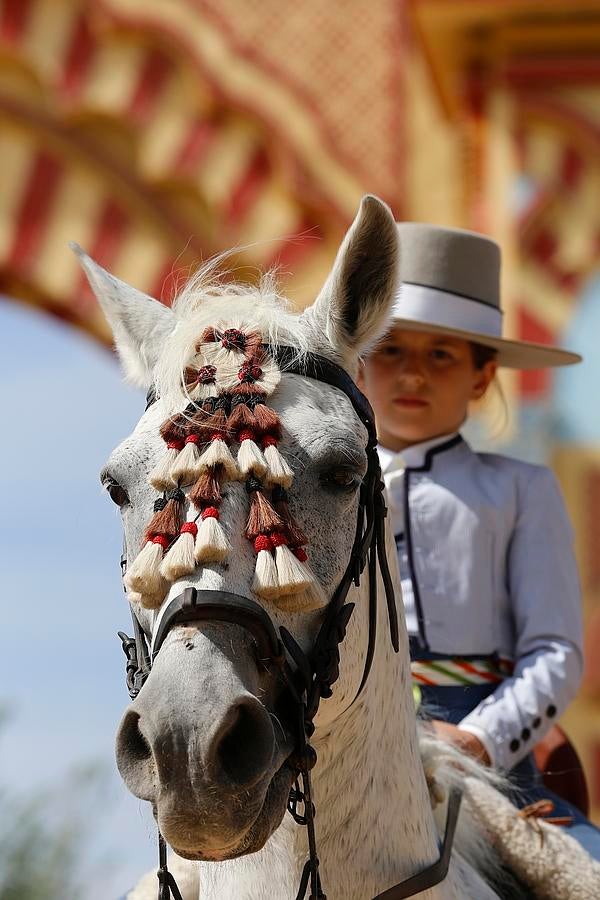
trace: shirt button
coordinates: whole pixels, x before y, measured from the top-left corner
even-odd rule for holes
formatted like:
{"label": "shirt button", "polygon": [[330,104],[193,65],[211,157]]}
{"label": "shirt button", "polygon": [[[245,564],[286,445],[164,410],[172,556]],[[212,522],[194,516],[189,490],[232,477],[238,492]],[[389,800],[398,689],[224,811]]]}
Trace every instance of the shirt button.
{"label": "shirt button", "polygon": [[509,745],[509,749],[513,752],[515,752],[519,749],[520,745],[520,741],[516,738],[511,741]]}
{"label": "shirt button", "polygon": [[538,728],[541,724],[541,719],[538,715],[533,721],[533,723],[532,724],[534,728]]}
{"label": "shirt button", "polygon": [[528,741],[531,735],[531,732],[529,728],[524,728],[521,733],[521,737],[523,741]]}
{"label": "shirt button", "polygon": [[547,708],[546,713],[549,718],[553,718],[556,714],[557,710],[556,706],[554,704],[550,704]]}

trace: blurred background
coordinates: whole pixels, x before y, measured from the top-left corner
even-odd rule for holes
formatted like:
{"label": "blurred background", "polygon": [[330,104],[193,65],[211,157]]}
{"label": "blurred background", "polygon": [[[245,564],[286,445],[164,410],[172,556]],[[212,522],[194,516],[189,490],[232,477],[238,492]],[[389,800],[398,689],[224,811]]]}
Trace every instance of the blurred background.
{"label": "blurred background", "polygon": [[0,486],[6,511],[1,527],[0,734],[0,900],[120,898],[143,871],[155,866],[154,833],[149,813],[120,784],[112,759],[113,734],[127,700],[117,628],[130,628],[119,579],[120,527],[116,512],[98,486],[97,473],[110,450],[131,428],[143,409],[140,393],[122,386],[105,325],[66,242],[73,238],[114,273],[165,302],[197,262],[233,245],[246,247],[236,256],[237,277],[252,280],[260,268],[279,265],[286,291],[299,306],[312,301],[364,191],[378,193],[401,218],[470,228],[491,234],[504,249],[503,292],[508,336],[563,344],[586,355],[585,364],[557,374],[533,372],[502,378],[511,417],[500,426],[484,418],[474,430],[475,443],[554,466],[563,487],[573,522],[585,602],[587,653],[584,687],[564,721],[585,764],[596,821],[600,821],[600,387],[600,163],[600,2],[596,0],[330,0],[7,0],[0,0],[0,273],[1,399],[5,424]]}

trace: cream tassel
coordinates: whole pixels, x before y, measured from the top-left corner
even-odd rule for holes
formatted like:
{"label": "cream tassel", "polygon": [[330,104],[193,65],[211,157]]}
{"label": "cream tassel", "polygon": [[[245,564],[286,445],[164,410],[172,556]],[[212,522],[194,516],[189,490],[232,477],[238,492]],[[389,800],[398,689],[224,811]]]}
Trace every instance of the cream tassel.
{"label": "cream tassel", "polygon": [[240,445],[237,456],[237,462],[240,478],[245,479],[252,475],[261,478],[267,473],[268,466],[264,456],[254,440],[255,435],[253,431],[247,429],[239,432],[238,438]]}
{"label": "cream tassel", "polygon": [[124,577],[124,583],[129,591],[145,596],[158,595],[166,590],[166,583],[160,570],[163,554],[168,545],[168,539],[162,535],[158,535],[147,542],[128,569]]}
{"label": "cream tassel", "polygon": [[220,437],[215,437],[210,443],[207,448],[202,454],[199,461],[199,470],[198,475],[210,469],[214,469],[219,465],[223,466],[223,470],[226,476],[230,480],[236,480],[240,477],[238,467],[225,441]]}
{"label": "cream tassel", "polygon": [[289,488],[293,481],[293,471],[280,453],[277,446],[277,441],[273,438],[265,438],[263,442],[264,458],[267,464],[267,469],[266,480],[269,485],[279,485],[285,488]]}
{"label": "cream tassel", "polygon": [[182,525],[180,535],[165,555],[160,567],[160,571],[164,578],[172,582],[195,571],[196,565],[195,554],[195,540],[198,530],[196,522],[187,522]]}
{"label": "cream tassel", "polygon": [[308,589],[314,583],[315,578],[308,568],[294,554],[287,545],[287,538],[282,533],[273,533],[270,538],[275,548],[275,559],[277,571],[279,589],[278,594],[282,596],[299,593]]}
{"label": "cream tassel", "polygon": [[196,481],[202,470],[200,464],[201,457],[197,445],[200,438],[196,435],[191,435],[187,437],[183,448],[176,458],[171,469],[171,476],[175,484],[184,485],[188,485]]}
{"label": "cream tassel", "polygon": [[169,585],[165,584],[164,592],[157,594],[144,594],[128,592],[127,596],[130,603],[138,603],[143,607],[149,609],[158,609],[162,604]]}
{"label": "cream tassel", "polygon": [[277,604],[280,609],[291,612],[310,611],[323,608],[327,605],[328,600],[321,586],[314,575],[308,567],[304,564],[304,568],[308,569],[313,580],[309,586],[302,592],[295,594],[282,595],[277,599]]}
{"label": "cream tassel", "polygon": [[207,507],[201,514],[202,521],[198,531],[195,546],[195,559],[199,562],[221,562],[231,550],[231,546],[219,521],[219,510],[215,507]]}
{"label": "cream tassel", "polygon": [[172,474],[172,468],[183,446],[183,442],[168,442],[166,451],[163,455],[153,471],[149,475],[149,483],[157,490],[161,492],[165,491],[177,486],[177,483]]}
{"label": "cream tassel", "polygon": [[259,534],[254,541],[254,548],[257,554],[254,578],[252,585],[252,591],[258,596],[264,599],[271,599],[278,596],[279,592],[278,574],[273,552],[274,548],[271,540],[267,535]]}

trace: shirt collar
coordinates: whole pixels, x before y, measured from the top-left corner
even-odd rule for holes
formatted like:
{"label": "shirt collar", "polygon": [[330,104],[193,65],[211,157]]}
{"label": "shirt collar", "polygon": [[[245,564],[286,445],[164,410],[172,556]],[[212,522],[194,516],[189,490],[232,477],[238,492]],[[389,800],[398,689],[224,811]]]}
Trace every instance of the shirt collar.
{"label": "shirt collar", "polygon": [[401,471],[407,468],[419,468],[424,464],[426,455],[428,451],[450,440],[456,436],[457,432],[442,435],[417,444],[411,445],[405,448],[401,452],[396,452],[378,444],[378,452],[381,464],[382,474],[388,474],[394,471]]}

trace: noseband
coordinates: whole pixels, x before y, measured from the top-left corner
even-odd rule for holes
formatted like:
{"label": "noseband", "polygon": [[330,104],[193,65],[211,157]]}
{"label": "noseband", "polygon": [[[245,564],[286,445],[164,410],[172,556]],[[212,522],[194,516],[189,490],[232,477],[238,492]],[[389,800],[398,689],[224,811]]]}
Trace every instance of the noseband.
{"label": "noseband", "polygon": [[[292,721],[297,723],[296,746],[287,763],[294,772],[295,782],[288,799],[288,810],[297,823],[307,827],[309,857],[304,867],[296,900],[303,900],[310,882],[310,900],[327,900],[321,886],[314,825],[315,808],[312,801],[310,771],[316,763],[317,753],[309,743],[320,701],[332,696],[332,688],[339,676],[340,646],[355,604],[344,602],[353,583],[357,587],[366,566],[369,578],[369,634],[363,674],[354,702],[358,699],[368,679],[375,651],[377,616],[377,565],[381,572],[387,605],[390,636],[394,651],[398,652],[398,622],[394,592],[385,549],[385,521],[386,513],[373,412],[369,403],[345,370],[322,356],[310,353],[298,357],[297,349],[287,346],[263,345],[283,372],[310,378],[335,387],[346,395],[367,432],[367,471],[361,485],[354,542],[346,570],[326,608],[324,618],[312,649],[306,653],[285,627],[276,628],[265,609],[250,598],[222,591],[198,590],[190,586],[177,596],[163,603],[154,624],[150,647],[132,606],[134,639],[119,632],[127,659],[126,672],[128,690],[133,700],[139,693],[170,629],[177,625],[204,622],[224,622],[238,625],[252,636],[258,663],[276,670],[288,689],[290,701],[294,706]],[[447,874],[461,794],[451,791],[445,834],[436,863],[414,876],[379,895],[373,900],[400,900],[430,888],[444,879]],[[182,899],[172,874],[168,871],[165,841],[159,833],[159,900]],[[158,399],[152,389],[148,394],[146,410]],[[122,570],[127,566],[125,554],[122,559]]]}

